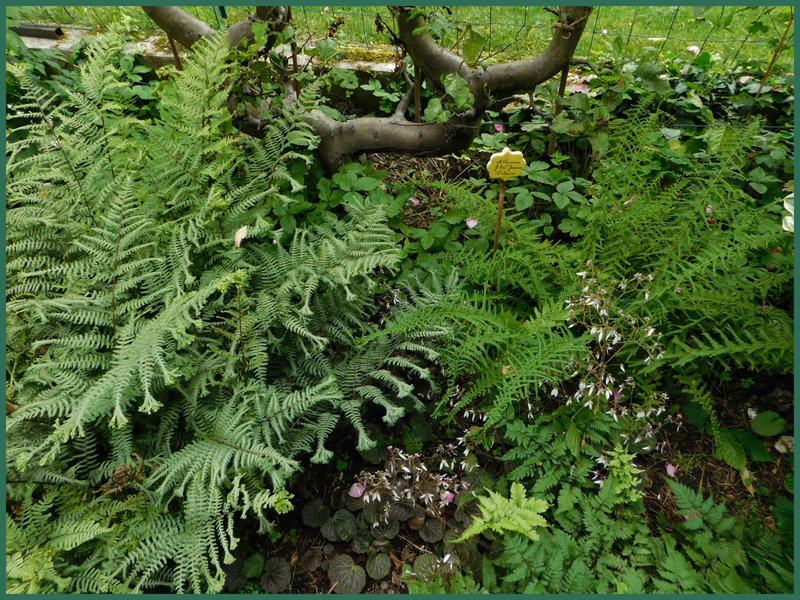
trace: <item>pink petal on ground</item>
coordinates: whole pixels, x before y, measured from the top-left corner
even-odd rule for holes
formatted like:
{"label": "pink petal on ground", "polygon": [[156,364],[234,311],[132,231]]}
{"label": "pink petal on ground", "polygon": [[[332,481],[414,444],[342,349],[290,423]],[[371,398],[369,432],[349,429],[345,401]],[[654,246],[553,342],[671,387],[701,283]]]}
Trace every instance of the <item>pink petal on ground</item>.
{"label": "pink petal on ground", "polygon": [[478,220],[474,219],[467,219],[466,222],[467,228],[471,229],[477,226],[478,224]]}
{"label": "pink petal on ground", "polygon": [[669,477],[674,478],[678,469],[675,466],[670,463],[669,462],[666,466],[666,472]]}
{"label": "pink petal on ground", "polygon": [[408,199],[415,206],[420,204],[420,200],[416,197],[412,197]]}

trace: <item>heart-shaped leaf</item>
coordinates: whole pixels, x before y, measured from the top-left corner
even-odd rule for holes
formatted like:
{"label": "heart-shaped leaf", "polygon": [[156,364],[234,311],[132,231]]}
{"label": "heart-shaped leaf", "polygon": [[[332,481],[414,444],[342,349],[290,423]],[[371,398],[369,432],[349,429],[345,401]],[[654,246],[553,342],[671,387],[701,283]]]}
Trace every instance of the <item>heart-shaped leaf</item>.
{"label": "heart-shaped leaf", "polygon": [[354,515],[346,509],[340,509],[322,526],[321,531],[322,535],[331,542],[344,541],[349,541],[354,537],[357,530],[357,527]]}
{"label": "heart-shaped leaf", "polygon": [[436,542],[442,539],[444,532],[441,523],[438,519],[428,518],[425,522],[423,527],[419,531],[420,537],[427,542],[432,543]]}
{"label": "heart-shaped leaf", "polygon": [[389,509],[387,517],[391,521],[407,521],[414,513],[414,506],[406,503],[393,503]]}
{"label": "heart-shaped leaf", "polygon": [[291,571],[288,562],[284,559],[280,557],[273,557],[266,561],[264,565],[264,572],[260,580],[261,588],[267,593],[279,593],[285,590],[291,581]]}
{"label": "heart-shaped leaf", "polygon": [[360,514],[364,517],[365,521],[369,523],[373,523],[382,517],[382,510],[380,505],[376,502],[371,502],[365,504],[363,509]]}
{"label": "heart-shaped leaf", "polygon": [[432,574],[437,570],[439,562],[437,558],[433,554],[423,553],[417,557],[414,563],[413,571],[417,576],[425,577]]}
{"label": "heart-shaped leaf", "polygon": [[366,563],[366,571],[369,576],[374,579],[381,579],[390,573],[392,566],[392,562],[389,556],[383,553],[379,553],[369,557]]}
{"label": "heart-shaped leaf", "polygon": [[373,540],[370,546],[369,552],[370,554],[385,553],[387,554],[392,551],[392,545],[390,541],[381,539],[383,540]]}
{"label": "heart-shaped leaf", "polygon": [[301,514],[302,520],[305,525],[309,527],[320,527],[330,518],[330,511],[328,507],[323,504],[322,500],[318,499],[314,499],[307,503],[303,508]]}
{"label": "heart-shaped leaf", "polygon": [[487,41],[486,37],[475,31],[468,25],[463,38],[462,49],[463,57],[468,64],[474,64],[485,46]]}
{"label": "heart-shaped leaf", "polygon": [[298,566],[303,570],[307,572],[312,572],[318,569],[321,565],[323,558],[322,550],[318,548],[311,548],[301,555],[298,562]]}
{"label": "heart-shaped leaf", "polygon": [[342,594],[356,594],[360,593],[366,583],[366,574],[363,568],[355,564],[352,558],[346,555],[336,555],[330,562],[328,574],[334,592]]}
{"label": "heart-shaped leaf", "polygon": [[371,532],[375,539],[385,539],[387,540],[392,539],[398,535],[399,531],[399,523],[396,521],[388,521],[380,519],[372,525]]}
{"label": "heart-shaped leaf", "polygon": [[352,541],[351,545],[351,549],[354,553],[363,554],[367,552],[372,541],[373,537],[368,529],[359,529]]}
{"label": "heart-shaped leaf", "polygon": [[786,421],[773,411],[767,411],[757,415],[755,419],[751,422],[751,426],[754,432],[760,436],[767,437],[777,435],[784,431],[786,425]]}

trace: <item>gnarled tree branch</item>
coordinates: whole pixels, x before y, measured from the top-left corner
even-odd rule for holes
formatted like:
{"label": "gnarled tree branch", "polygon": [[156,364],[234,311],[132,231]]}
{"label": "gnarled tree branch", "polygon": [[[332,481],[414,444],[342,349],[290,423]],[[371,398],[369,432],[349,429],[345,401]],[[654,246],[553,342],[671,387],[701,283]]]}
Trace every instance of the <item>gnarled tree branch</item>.
{"label": "gnarled tree branch", "polygon": [[[172,6],[142,6],[145,13],[163,30],[171,37],[181,43],[184,47],[189,48],[203,36],[213,35],[215,31],[212,27],[178,7]],[[237,47],[243,39],[254,40],[252,24],[256,22],[269,22],[271,31],[276,32],[280,31],[287,25],[287,7],[281,6],[270,6],[266,7],[258,7],[255,14],[229,28],[229,38],[232,49]],[[274,44],[274,35],[271,38]]]}
{"label": "gnarled tree branch", "polygon": [[[320,111],[313,111],[308,117],[320,138],[319,155],[327,171],[332,172],[355,155],[366,152],[396,152],[423,155],[441,155],[466,149],[479,132],[480,121],[485,111],[497,98],[530,91],[568,66],[590,14],[591,7],[572,6],[559,8],[554,12],[559,16],[549,47],[540,55],[534,58],[472,69],[462,58],[440,46],[425,29],[425,18],[420,14],[411,19],[411,9],[407,7],[396,8],[398,26],[397,39],[428,80],[442,92],[442,75],[456,73],[466,80],[475,99],[473,106],[465,112],[455,114],[445,123],[412,123],[404,117],[411,98],[409,93],[402,99],[393,116],[388,118],[366,117],[337,122]],[[170,35],[188,48],[202,36],[213,34],[213,29],[176,7],[144,7],[145,11]],[[243,38],[252,38],[252,22],[271,20],[271,30],[278,31],[286,25],[286,7],[260,7],[253,16],[230,28],[231,45],[235,47]],[[256,114],[234,114],[234,124],[245,133],[258,137],[263,136],[264,124]],[[287,89],[287,98],[291,97],[291,91]]]}

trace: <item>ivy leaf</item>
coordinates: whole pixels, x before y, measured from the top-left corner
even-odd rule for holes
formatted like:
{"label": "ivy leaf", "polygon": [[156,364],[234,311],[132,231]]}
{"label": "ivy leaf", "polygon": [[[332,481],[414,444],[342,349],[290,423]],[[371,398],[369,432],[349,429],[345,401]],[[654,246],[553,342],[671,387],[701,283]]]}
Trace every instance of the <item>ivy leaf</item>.
{"label": "ivy leaf", "polygon": [[773,411],[767,411],[757,415],[755,419],[751,422],[751,426],[754,432],[759,435],[765,437],[770,437],[780,434],[784,429],[786,425],[786,421]]}
{"label": "ivy leaf", "polygon": [[392,563],[390,557],[386,554],[381,553],[370,556],[367,560],[366,565],[366,571],[369,576],[374,579],[381,579],[389,574],[392,567]]}
{"label": "ivy leaf", "polygon": [[475,63],[486,45],[487,38],[474,30],[468,25],[465,32],[462,45],[462,53],[465,61],[471,65]]}
{"label": "ivy leaf", "polygon": [[363,568],[355,564],[352,558],[346,555],[336,555],[331,561],[329,566],[328,573],[334,592],[341,594],[359,594],[366,584],[366,574]]}

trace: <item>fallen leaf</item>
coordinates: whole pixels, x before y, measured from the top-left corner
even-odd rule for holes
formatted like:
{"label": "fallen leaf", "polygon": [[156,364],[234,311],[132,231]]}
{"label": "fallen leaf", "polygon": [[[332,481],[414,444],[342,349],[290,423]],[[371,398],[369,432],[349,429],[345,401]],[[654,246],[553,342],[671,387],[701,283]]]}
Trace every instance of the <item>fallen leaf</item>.
{"label": "fallen leaf", "polygon": [[746,467],[740,471],[742,482],[747,490],[751,495],[755,495],[756,491],[752,484],[753,484],[754,479],[752,475]]}

